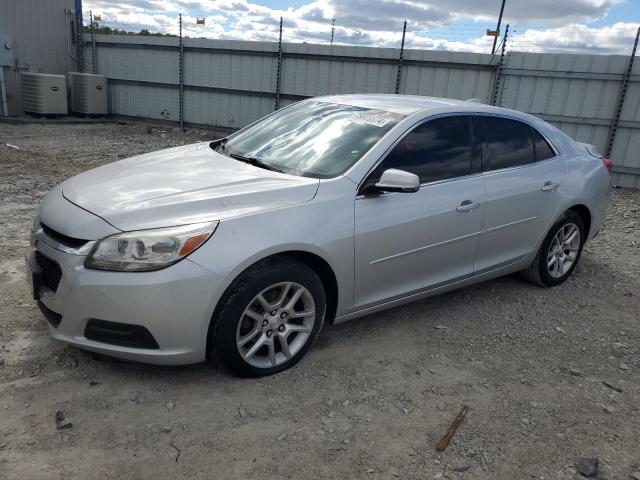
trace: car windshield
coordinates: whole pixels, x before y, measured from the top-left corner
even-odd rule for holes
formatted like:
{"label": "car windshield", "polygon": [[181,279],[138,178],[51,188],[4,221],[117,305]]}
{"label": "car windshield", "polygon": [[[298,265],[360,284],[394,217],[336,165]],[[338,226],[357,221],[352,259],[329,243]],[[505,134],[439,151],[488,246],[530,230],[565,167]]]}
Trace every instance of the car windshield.
{"label": "car windshield", "polygon": [[220,148],[221,152],[244,161],[252,162],[257,165],[295,175],[322,178],[334,177],[344,172],[355,163],[396,124],[404,117],[400,114],[354,106],[316,101],[303,101],[282,110],[232,135]]}

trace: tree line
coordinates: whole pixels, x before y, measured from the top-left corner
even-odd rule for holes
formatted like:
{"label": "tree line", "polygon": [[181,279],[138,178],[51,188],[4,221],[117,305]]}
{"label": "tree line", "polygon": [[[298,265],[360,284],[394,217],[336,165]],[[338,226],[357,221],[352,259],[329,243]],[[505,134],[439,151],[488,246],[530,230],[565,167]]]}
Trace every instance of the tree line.
{"label": "tree line", "polygon": [[[103,34],[126,35],[156,36],[163,37],[178,37],[174,34],[165,34],[157,32],[152,32],[147,29],[142,29],[138,32],[128,31],[110,27],[106,26],[100,26],[98,22],[93,22],[93,34]],[[83,25],[83,30],[86,34],[91,32],[91,24],[88,25]]]}

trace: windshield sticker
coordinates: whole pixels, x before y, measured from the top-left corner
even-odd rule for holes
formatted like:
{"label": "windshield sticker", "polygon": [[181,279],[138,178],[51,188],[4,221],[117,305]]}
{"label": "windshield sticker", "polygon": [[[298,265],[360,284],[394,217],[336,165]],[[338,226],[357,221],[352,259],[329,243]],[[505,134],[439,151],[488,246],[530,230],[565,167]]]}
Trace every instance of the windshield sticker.
{"label": "windshield sticker", "polygon": [[365,111],[361,112],[353,113],[352,120],[357,121],[363,122],[370,125],[378,127],[383,127],[387,124],[392,120],[392,116],[388,113],[379,111],[375,112],[371,111]]}

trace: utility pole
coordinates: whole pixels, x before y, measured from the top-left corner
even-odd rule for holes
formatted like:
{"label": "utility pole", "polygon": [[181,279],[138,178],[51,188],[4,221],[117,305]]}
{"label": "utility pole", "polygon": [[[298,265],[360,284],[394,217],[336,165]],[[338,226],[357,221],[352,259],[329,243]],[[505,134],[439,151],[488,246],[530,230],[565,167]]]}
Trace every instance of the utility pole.
{"label": "utility pole", "polygon": [[331,45],[333,45],[334,40],[335,28],[335,24],[336,20],[335,15],[332,20],[331,37]]}
{"label": "utility pole", "polygon": [[502,0],[499,16],[496,29],[497,34],[494,36],[494,40],[491,54],[495,54],[495,51],[498,38],[500,34],[500,30],[501,24],[502,19],[505,6],[506,0]]}

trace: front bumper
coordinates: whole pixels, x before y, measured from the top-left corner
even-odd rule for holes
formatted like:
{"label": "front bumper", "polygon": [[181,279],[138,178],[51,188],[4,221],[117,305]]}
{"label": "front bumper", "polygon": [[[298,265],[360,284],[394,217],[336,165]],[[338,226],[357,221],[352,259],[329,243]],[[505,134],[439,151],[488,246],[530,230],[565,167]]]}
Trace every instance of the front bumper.
{"label": "front bumper", "polygon": [[[196,363],[205,360],[207,335],[211,316],[217,300],[215,297],[220,280],[213,272],[185,259],[165,269],[153,272],[111,272],[86,269],[83,265],[85,256],[67,253],[53,247],[42,241],[35,241],[35,249],[50,260],[57,262],[61,270],[61,279],[55,291],[41,285],[35,295],[46,309],[60,316],[57,328],[49,321],[52,337],[83,349],[125,359],[155,364],[173,365]],[[92,319],[104,322],[116,322],[144,327],[155,339],[158,348],[134,348],[91,340],[85,337],[85,328]]]}

